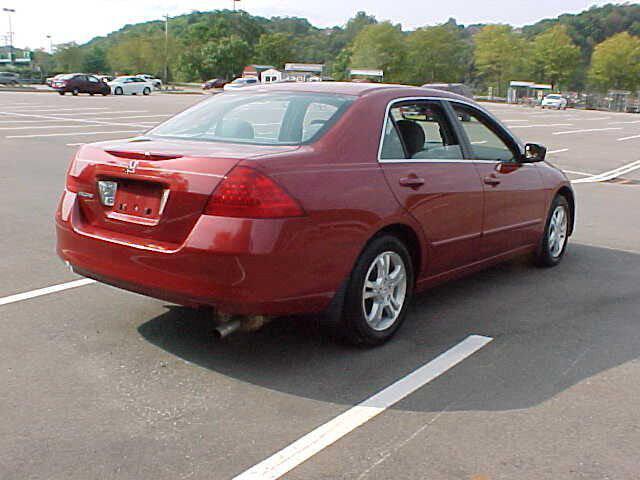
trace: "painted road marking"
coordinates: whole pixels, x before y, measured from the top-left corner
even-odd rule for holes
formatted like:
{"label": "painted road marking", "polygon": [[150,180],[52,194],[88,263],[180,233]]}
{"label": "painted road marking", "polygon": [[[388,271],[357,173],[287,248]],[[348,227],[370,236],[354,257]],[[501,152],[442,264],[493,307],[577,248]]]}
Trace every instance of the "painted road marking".
{"label": "painted road marking", "polygon": [[624,121],[610,122],[610,125],[623,124],[636,124],[640,123],[640,120],[636,120],[632,121]]}
{"label": "painted road marking", "polygon": [[609,127],[605,128],[585,129],[578,130],[575,130],[556,132],[551,133],[554,135],[563,135],[568,134],[585,133],[594,132],[605,131],[620,130],[623,128],[621,127]]}
{"label": "painted road marking", "polygon": [[578,171],[569,170],[565,169],[562,169],[563,172],[571,174],[576,175],[587,177],[590,177],[594,175],[593,173],[589,173]]}
{"label": "painted road marking", "polygon": [[45,129],[72,128],[94,128],[98,125],[91,124],[81,125],[76,124],[72,125],[67,125],[49,124],[47,125],[41,125],[19,126],[0,126],[0,130],[22,130]]}
{"label": "painted road marking", "polygon": [[561,149],[549,151],[548,150],[547,154],[556,154],[565,152],[570,150],[567,148],[563,148],[565,149]]}
{"label": "painted road marking", "polygon": [[515,125],[510,127],[511,129],[522,128],[530,128],[551,127],[572,126],[574,125],[570,123],[566,123],[568,124],[544,124],[524,125]]}
{"label": "painted road marking", "polygon": [[586,178],[575,180],[571,183],[589,183],[602,182],[615,179],[625,174],[627,174],[639,169],[640,169],[640,160],[622,166],[612,170],[596,175]]}
{"label": "painted road marking", "polygon": [[[118,126],[138,127],[142,125],[137,124],[123,123],[103,122],[103,121],[83,119],[67,118],[59,116],[42,115],[30,114],[22,114],[12,113],[9,115],[24,117],[40,118],[49,120],[64,121],[71,121],[75,122],[88,123],[97,125]],[[7,114],[7,112],[0,111],[0,114]]]}
{"label": "painted road marking", "polygon": [[18,302],[66,290],[96,283],[96,281],[88,278],[85,278],[78,280],[30,291],[13,295],[6,297],[0,298],[0,306]]}
{"label": "painted road marking", "polygon": [[64,111],[79,112],[87,110],[95,111],[96,110],[108,110],[108,107],[98,107],[76,108],[67,108],[55,109],[50,107],[43,109],[38,108],[34,109],[20,109],[20,111],[14,113],[32,113],[45,112],[43,113],[52,112],[56,113],[59,112]]}
{"label": "painted road marking", "polygon": [[618,141],[624,141],[633,139],[640,138],[640,135],[632,135],[634,136],[623,137],[616,140]]}
{"label": "painted road marking", "polygon": [[491,342],[493,338],[477,335],[471,335],[463,341],[416,370],[359,404],[312,431],[260,463],[234,478],[234,480],[276,480],[349,433],[385,411],[390,407],[446,372]]}
{"label": "painted road marking", "polygon": [[83,132],[61,133],[44,134],[22,135],[18,135],[6,136],[5,138],[11,139],[22,138],[54,137],[59,136],[72,136],[89,135],[110,134],[133,133],[140,133],[145,131],[143,130],[117,130],[113,131],[105,131]]}

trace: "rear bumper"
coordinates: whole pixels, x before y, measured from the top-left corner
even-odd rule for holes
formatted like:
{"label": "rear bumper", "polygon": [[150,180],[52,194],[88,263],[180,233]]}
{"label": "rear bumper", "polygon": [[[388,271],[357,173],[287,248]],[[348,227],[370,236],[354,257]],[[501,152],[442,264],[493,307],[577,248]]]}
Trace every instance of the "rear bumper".
{"label": "rear bumper", "polygon": [[75,192],[64,191],[56,216],[57,242],[58,255],[80,274],[117,287],[187,306],[212,306],[225,313],[248,315],[284,315],[321,312],[328,306],[344,277],[344,272],[337,271],[329,273],[317,270],[327,267],[318,256],[327,253],[314,251],[304,234],[292,235],[290,222],[305,222],[305,219],[278,220],[253,220],[201,216],[184,242],[176,250],[150,244],[143,245],[124,242],[107,236],[108,231],[101,237],[83,230]]}

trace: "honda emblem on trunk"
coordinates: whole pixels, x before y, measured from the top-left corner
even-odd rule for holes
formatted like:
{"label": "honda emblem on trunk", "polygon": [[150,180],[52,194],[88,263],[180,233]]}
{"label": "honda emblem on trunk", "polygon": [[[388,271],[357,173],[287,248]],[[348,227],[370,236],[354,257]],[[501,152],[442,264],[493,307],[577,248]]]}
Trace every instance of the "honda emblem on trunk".
{"label": "honda emblem on trunk", "polygon": [[135,173],[137,167],[139,163],[139,161],[137,160],[131,160],[128,164],[128,166],[124,169],[124,173],[131,174]]}

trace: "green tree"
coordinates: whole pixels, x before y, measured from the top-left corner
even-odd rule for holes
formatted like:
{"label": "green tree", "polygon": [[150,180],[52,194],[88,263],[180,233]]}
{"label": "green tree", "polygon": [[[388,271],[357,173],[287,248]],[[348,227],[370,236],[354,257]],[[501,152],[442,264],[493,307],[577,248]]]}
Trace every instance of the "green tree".
{"label": "green tree", "polygon": [[399,82],[405,80],[408,76],[406,61],[406,46],[400,25],[394,25],[389,22],[384,22],[378,24],[370,25],[361,30],[354,40],[351,64],[353,68],[383,69],[386,81]]}
{"label": "green tree", "polygon": [[459,30],[450,25],[446,24],[439,26],[420,28],[411,33],[407,38],[408,52],[408,63],[410,67],[410,82],[417,84],[443,82],[449,83],[461,81],[466,73],[469,60],[469,46],[461,37]]}
{"label": "green tree", "polygon": [[532,65],[535,80],[542,82],[549,82],[554,88],[560,85],[565,86],[568,81],[575,75],[580,63],[580,49],[572,40],[568,33],[567,27],[563,25],[557,25],[536,37],[533,43],[533,60]]}
{"label": "green tree", "polygon": [[476,69],[482,80],[495,87],[497,95],[505,94],[508,82],[523,74],[524,68],[524,55],[525,47],[523,38],[515,33],[509,25],[488,25],[475,35],[475,50],[474,54]]}
{"label": "green tree", "polygon": [[230,79],[240,73],[249,62],[252,55],[252,50],[248,43],[236,35],[209,42],[203,46],[201,51],[203,68],[201,78],[219,76]]}
{"label": "green tree", "polygon": [[289,62],[293,61],[293,49],[291,48],[292,42],[290,35],[283,33],[268,33],[261,36],[256,47],[255,54],[255,59],[257,63],[271,65],[278,67],[283,66],[285,62]]}
{"label": "green tree", "polygon": [[589,77],[590,82],[601,91],[606,91],[610,89],[622,89],[634,91],[640,86],[640,37],[631,36],[627,31],[613,36],[596,46],[593,54]]}
{"label": "green tree", "polygon": [[93,73],[106,73],[109,69],[106,49],[97,45],[86,51],[83,60],[83,71]]}
{"label": "green tree", "polygon": [[54,56],[55,70],[62,72],[78,72],[82,70],[84,59],[84,50],[74,42],[62,44],[56,46],[56,50]]}
{"label": "green tree", "polygon": [[345,47],[337,56],[334,62],[333,61],[331,72],[332,72],[332,76],[335,80],[340,81],[349,80],[349,67],[351,63],[352,51],[350,47]]}

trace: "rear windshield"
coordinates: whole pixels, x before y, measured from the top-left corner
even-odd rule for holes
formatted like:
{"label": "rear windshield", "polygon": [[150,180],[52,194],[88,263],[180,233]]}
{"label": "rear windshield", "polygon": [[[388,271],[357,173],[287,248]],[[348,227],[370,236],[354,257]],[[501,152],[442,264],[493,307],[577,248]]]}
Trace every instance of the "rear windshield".
{"label": "rear windshield", "polygon": [[220,93],[211,99],[201,103],[172,118],[149,132],[148,136],[219,142],[227,142],[257,145],[299,145],[315,141],[340,117],[353,100],[352,96],[305,93],[272,92],[268,93],[242,93]]}

